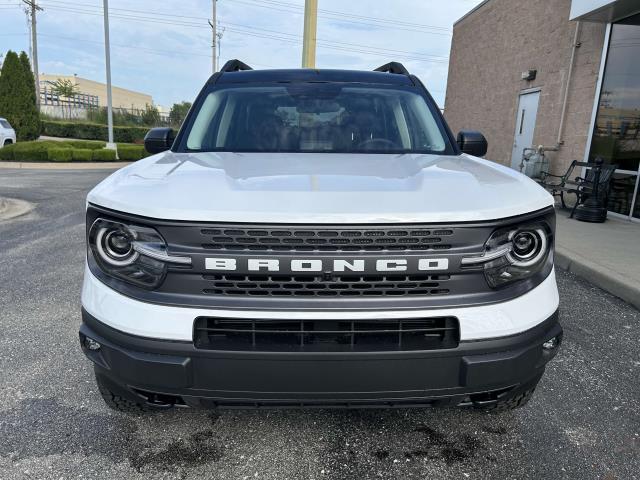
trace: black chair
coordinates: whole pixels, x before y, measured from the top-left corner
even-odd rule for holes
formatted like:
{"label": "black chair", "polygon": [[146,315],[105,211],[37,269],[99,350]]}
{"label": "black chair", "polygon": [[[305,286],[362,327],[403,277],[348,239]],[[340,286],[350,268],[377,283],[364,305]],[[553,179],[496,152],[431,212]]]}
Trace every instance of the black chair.
{"label": "black chair", "polygon": [[[609,187],[613,174],[618,166],[614,164],[604,164],[602,159],[598,158],[595,162],[585,162],[573,161],[564,175],[555,175],[548,172],[541,172],[540,185],[547,189],[554,196],[559,196],[563,208],[567,208],[564,197],[565,193],[576,194],[576,201],[571,212],[570,219],[574,216],[576,209],[580,204],[584,204],[589,198],[595,194],[598,200],[602,200],[604,206],[607,206]],[[585,177],[577,176],[574,177],[574,169],[587,167]]]}

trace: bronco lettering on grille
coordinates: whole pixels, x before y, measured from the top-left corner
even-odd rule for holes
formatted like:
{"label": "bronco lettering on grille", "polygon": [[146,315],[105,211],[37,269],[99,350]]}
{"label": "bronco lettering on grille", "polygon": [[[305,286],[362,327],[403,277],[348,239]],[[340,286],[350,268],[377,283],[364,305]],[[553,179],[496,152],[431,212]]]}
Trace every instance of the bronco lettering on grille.
{"label": "bronco lettering on grille", "polygon": [[341,259],[291,259],[283,260],[271,258],[247,258],[243,259],[231,258],[214,258],[210,257],[205,259],[205,269],[210,270],[222,271],[277,272],[281,271],[300,272],[364,272],[368,269],[379,272],[422,271],[443,271],[449,269],[449,258],[409,258],[353,259],[349,260]]}

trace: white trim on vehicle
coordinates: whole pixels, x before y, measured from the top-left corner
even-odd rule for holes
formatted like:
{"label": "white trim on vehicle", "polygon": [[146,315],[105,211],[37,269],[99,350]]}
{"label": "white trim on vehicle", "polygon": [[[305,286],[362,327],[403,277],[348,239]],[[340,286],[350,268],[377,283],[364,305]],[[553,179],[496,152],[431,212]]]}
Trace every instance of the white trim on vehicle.
{"label": "white trim on vehicle", "polygon": [[551,316],[558,309],[559,299],[554,271],[536,288],[513,300],[489,305],[424,310],[354,311],[288,311],[220,310],[166,306],[141,302],[125,296],[109,288],[94,276],[87,266],[85,270],[82,298],[82,306],[98,320],[115,329],[130,334],[154,339],[192,341],[193,321],[197,316],[218,316],[228,318],[301,319],[368,319],[419,318],[434,316],[454,316],[459,319],[461,340],[477,340],[514,335],[533,328]]}

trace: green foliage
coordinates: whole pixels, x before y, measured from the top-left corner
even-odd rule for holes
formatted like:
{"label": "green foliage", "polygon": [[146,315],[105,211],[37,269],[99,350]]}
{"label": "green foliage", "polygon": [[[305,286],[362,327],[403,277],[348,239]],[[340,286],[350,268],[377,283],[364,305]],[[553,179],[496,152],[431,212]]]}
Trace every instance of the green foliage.
{"label": "green foliage", "polygon": [[25,142],[21,143],[16,143],[14,150],[14,161],[47,161],[48,157],[47,150],[50,148],[55,148],[60,146],[55,142]]}
{"label": "green foliage", "polygon": [[141,119],[144,125],[153,126],[158,126],[160,123],[160,114],[156,106],[147,104],[145,106],[145,110],[142,112]]}
{"label": "green foliage", "polygon": [[92,150],[92,161],[116,161],[116,151],[109,149],[102,149],[100,150]]}
{"label": "green foliage", "polygon": [[94,150],[86,148],[72,148],[72,161],[91,161]]}
{"label": "green foliage", "polygon": [[[116,161],[115,151],[104,149],[105,142],[79,141],[34,141],[32,142],[23,142],[0,148],[0,161],[36,162],[41,161]],[[118,145],[118,154],[123,161],[136,161],[149,155],[141,145],[123,143]],[[70,153],[59,152],[64,150]]]}
{"label": "green foliage", "polygon": [[68,79],[57,79],[56,81],[51,83],[51,89],[52,93],[61,97],[71,98],[79,93],[79,86],[72,81]]}
{"label": "green foliage", "polygon": [[[60,122],[56,121],[44,121],[43,124],[42,134],[55,137],[84,139],[95,140],[105,140],[108,136],[107,126],[93,123]],[[116,142],[129,143],[139,143],[143,141],[144,137],[148,131],[148,128],[142,127],[114,127],[114,139]]]}
{"label": "green foliage", "polygon": [[73,140],[71,141],[66,141],[61,143],[67,144],[77,149],[88,149],[93,150],[105,148],[106,142],[101,141],[81,140]]}
{"label": "green foliage", "polygon": [[13,161],[14,159],[14,152],[16,144],[12,144],[2,147],[4,148],[0,148],[0,161]]}
{"label": "green foliage", "polygon": [[181,103],[176,103],[172,106],[169,114],[169,118],[171,125],[178,127],[182,124],[188,112],[192,105],[190,102],[179,102]]}
{"label": "green foliage", "polygon": [[73,152],[72,148],[64,147],[51,147],[47,149],[47,157],[49,161],[62,162],[68,162],[72,160]]}
{"label": "green foliage", "polygon": [[39,114],[36,104],[35,83],[26,54],[22,51],[20,58],[14,51],[9,51],[5,58],[0,75],[0,115],[6,118],[14,128],[19,141],[36,139],[40,132],[40,121]]}
{"label": "green foliage", "polygon": [[123,161],[136,161],[144,158],[146,151],[142,145],[118,145],[117,150],[119,159]]}

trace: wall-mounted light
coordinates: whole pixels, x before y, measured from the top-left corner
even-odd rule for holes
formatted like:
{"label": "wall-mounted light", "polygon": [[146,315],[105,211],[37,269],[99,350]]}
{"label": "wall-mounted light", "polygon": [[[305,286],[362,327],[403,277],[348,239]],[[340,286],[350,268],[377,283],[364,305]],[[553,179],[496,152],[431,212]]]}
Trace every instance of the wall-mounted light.
{"label": "wall-mounted light", "polygon": [[523,71],[521,74],[521,79],[523,80],[530,81],[535,80],[537,74],[537,70],[533,69],[531,70]]}

